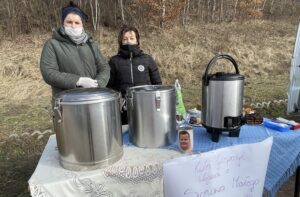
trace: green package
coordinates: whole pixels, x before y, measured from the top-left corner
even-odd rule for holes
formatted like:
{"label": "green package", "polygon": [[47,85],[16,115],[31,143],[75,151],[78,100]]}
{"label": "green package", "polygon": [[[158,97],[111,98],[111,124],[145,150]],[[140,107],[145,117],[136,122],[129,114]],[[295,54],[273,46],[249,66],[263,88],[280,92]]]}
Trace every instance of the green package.
{"label": "green package", "polygon": [[181,87],[179,83],[178,79],[175,80],[176,97],[176,113],[179,115],[185,116],[187,114],[186,111],[183,101],[183,95],[182,97]]}

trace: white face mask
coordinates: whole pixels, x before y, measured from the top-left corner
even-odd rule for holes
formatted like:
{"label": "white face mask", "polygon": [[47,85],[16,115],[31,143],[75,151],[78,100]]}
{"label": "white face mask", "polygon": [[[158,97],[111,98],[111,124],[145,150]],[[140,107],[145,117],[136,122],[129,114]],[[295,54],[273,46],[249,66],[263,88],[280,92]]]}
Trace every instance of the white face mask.
{"label": "white face mask", "polygon": [[66,34],[71,37],[77,37],[81,36],[81,35],[83,31],[83,27],[78,27],[74,28],[70,27],[64,27],[65,31]]}

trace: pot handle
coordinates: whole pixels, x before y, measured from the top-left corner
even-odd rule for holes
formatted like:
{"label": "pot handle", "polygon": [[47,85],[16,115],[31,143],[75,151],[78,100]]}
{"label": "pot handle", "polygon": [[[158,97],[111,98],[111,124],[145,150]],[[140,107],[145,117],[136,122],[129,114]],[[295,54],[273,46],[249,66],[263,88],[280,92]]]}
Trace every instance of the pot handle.
{"label": "pot handle", "polygon": [[161,95],[159,91],[156,91],[155,94],[155,99],[156,111],[160,111],[161,109]]}
{"label": "pot handle", "polygon": [[60,106],[60,103],[61,99],[55,99],[54,110],[57,112],[59,116],[58,123],[61,123],[62,121],[61,104]]}
{"label": "pot handle", "polygon": [[123,109],[127,109],[126,102],[127,97],[126,95],[124,99],[119,91],[118,97],[119,105],[119,109],[121,113],[123,110]]}
{"label": "pot handle", "polygon": [[229,55],[224,53],[219,53],[221,54],[217,54],[214,58],[213,56],[213,59],[211,59],[206,68],[205,73],[203,77],[204,82],[207,87],[209,83],[208,78],[208,73],[211,67],[215,64],[217,60],[222,59],[226,59],[230,61],[230,62],[234,65],[236,73],[237,74],[241,73],[239,71],[237,62]]}

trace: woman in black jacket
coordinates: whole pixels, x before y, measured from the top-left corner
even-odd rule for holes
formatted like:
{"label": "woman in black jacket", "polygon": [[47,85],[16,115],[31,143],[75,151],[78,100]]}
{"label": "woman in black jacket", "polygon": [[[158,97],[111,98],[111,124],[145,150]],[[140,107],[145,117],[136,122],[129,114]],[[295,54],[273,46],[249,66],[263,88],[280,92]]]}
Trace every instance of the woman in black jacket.
{"label": "woman in black jacket", "polygon": [[[144,85],[158,85],[162,84],[157,64],[150,55],[144,53],[140,48],[140,38],[138,30],[135,27],[125,26],[120,32],[118,37],[119,49],[118,53],[110,59],[109,64],[111,68],[110,77],[108,87],[121,92],[123,99],[126,93],[126,89],[130,87]],[[122,124],[127,124],[127,113],[124,109],[121,115],[122,115]]]}

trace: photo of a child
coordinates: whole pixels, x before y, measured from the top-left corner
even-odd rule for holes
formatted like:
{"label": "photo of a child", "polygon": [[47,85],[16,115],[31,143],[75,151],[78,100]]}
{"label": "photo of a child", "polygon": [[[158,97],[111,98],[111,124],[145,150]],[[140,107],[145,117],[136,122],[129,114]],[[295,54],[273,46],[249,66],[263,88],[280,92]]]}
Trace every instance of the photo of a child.
{"label": "photo of a child", "polygon": [[179,146],[182,151],[188,152],[192,151],[192,142],[191,142],[192,140],[189,132],[185,130],[181,130],[180,132],[179,130]]}

